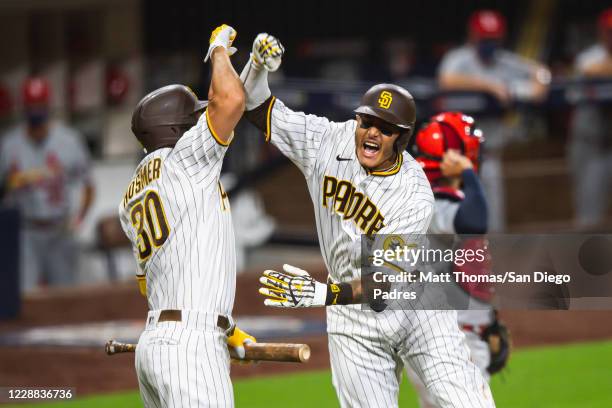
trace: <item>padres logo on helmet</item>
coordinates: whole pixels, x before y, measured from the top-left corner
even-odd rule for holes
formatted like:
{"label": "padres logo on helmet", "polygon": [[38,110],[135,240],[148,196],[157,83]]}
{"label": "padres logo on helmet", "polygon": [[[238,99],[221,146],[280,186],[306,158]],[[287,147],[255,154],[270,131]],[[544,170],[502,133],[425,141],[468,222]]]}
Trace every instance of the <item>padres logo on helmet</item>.
{"label": "padres logo on helmet", "polygon": [[383,83],[373,86],[363,95],[360,106],[355,109],[355,113],[373,116],[399,128],[401,132],[400,136],[396,142],[396,150],[402,152],[404,151],[408,144],[413,131],[416,118],[416,108],[414,100],[410,93],[403,88],[396,85]]}
{"label": "padres logo on helmet", "polygon": [[387,91],[383,91],[382,93],[381,91],[378,101],[378,103],[381,108],[388,109],[391,105],[393,98],[391,93]]}

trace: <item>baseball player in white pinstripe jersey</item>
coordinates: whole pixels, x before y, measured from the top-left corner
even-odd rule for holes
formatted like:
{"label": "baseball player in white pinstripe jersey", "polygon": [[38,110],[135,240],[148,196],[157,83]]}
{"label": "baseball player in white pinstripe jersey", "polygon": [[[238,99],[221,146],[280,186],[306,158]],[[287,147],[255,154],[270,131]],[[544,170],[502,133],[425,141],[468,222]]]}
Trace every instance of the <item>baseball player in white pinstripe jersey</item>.
{"label": "baseball player in white pinstripe jersey", "polygon": [[267,139],[295,163],[305,176],[314,205],[320,246],[332,284],[318,283],[301,269],[285,264],[284,272],[266,271],[261,278],[266,305],[284,307],[335,306],[326,309],[333,382],[342,407],[397,407],[400,375],[404,364],[412,365],[442,407],[489,407],[494,405],[488,386],[472,362],[454,311],[419,311],[387,310],[377,313],[350,303],[360,303],[360,242],[362,237],[383,234],[419,235],[427,231],[433,211],[433,195],[428,182],[419,164],[405,150],[415,123],[415,106],[411,95],[403,88],[388,84],[374,86],[364,94],[355,119],[338,124],[325,118],[292,111],[272,95],[267,83],[267,72],[279,66],[283,48],[274,37],[261,33],[254,42],[251,61],[241,74],[247,94],[245,116],[265,133]]}
{"label": "baseball player in white pinstripe jersey", "polygon": [[138,104],[132,117],[132,130],[148,154],[139,164],[120,204],[119,211],[122,227],[132,242],[134,254],[138,263],[141,292],[147,296],[149,310],[146,327],[139,340],[136,355],[136,366],[142,399],[146,407],[198,407],[202,406],[231,407],[234,403],[229,371],[230,360],[226,342],[235,347],[239,355],[244,356],[243,343],[256,340],[234,326],[231,316],[235,292],[235,243],[228,199],[219,180],[222,161],[233,136],[233,129],[243,113],[245,97],[243,87],[228,58],[236,50],[230,47],[236,33],[230,26],[223,25],[213,31],[206,60],[210,58],[212,63],[212,75],[208,102],[199,100],[189,88],[181,85],[166,86],[147,95]]}

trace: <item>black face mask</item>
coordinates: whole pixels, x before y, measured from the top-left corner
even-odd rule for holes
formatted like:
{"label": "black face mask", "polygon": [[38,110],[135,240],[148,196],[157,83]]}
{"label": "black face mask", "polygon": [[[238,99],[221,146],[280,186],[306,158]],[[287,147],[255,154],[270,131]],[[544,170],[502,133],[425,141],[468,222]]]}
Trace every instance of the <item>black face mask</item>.
{"label": "black face mask", "polygon": [[476,48],[479,57],[482,61],[487,62],[491,62],[494,57],[496,52],[498,48],[498,43],[496,40],[492,40],[486,39],[488,40],[481,40],[477,43]]}
{"label": "black face mask", "polygon": [[31,110],[33,111],[28,111],[26,114],[27,121],[30,127],[37,127],[45,123],[48,119],[49,113],[45,110]]}

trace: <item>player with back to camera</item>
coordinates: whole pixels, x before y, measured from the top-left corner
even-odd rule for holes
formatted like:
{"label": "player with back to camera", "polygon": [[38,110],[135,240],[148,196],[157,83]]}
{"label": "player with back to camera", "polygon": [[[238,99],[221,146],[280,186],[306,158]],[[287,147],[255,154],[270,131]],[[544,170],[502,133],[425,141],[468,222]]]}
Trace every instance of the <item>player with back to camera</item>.
{"label": "player with back to camera", "polygon": [[[435,199],[435,210],[428,230],[429,234],[471,234],[481,235],[487,233],[487,202],[477,174],[480,163],[481,144],[484,140],[482,133],[476,126],[473,118],[460,112],[445,112],[434,116],[417,132],[413,149],[415,159],[421,164],[432,187]],[[486,285],[465,287],[456,286],[460,292],[462,288],[470,298],[471,305],[469,310],[457,310],[459,326],[465,334],[472,359],[481,371],[485,379],[489,379],[491,374],[502,368],[508,356],[507,339],[502,339],[499,343],[499,349],[485,340],[490,336],[499,336],[500,324],[496,319],[496,314],[490,302],[492,294]],[[435,401],[414,370],[408,368],[406,372],[418,391],[420,403],[422,408],[437,407]],[[470,240],[477,243],[482,241],[471,236]],[[478,266],[485,264],[473,263]]]}
{"label": "player with back to camera", "polygon": [[244,111],[245,96],[243,87],[228,58],[235,50],[231,46],[236,34],[233,28],[223,24],[212,32],[209,49],[205,59],[212,61],[212,77],[207,101],[200,101],[190,89],[182,85],[169,85],[151,92],[139,102],[133,113],[132,130],[147,154],[137,167],[119,208],[121,224],[132,245],[139,268],[138,276],[141,292],[146,295],[150,311],[136,350],[136,367],[142,400],[146,407],[182,406],[213,406],[232,407],[234,403],[230,374],[230,360],[226,342],[235,348],[239,356],[244,357],[244,344],[256,340],[235,326],[231,316],[235,293],[236,275],[234,235],[228,199],[219,180],[223,158],[233,137],[233,130]]}
{"label": "player with back to camera", "polygon": [[280,65],[283,49],[278,40],[267,34],[260,34],[255,40],[251,59],[241,74],[247,94],[246,117],[266,134],[266,139],[292,160],[304,174],[314,206],[320,246],[332,283],[326,285],[315,281],[307,272],[289,265],[284,265],[284,272],[266,271],[262,279],[261,293],[268,297],[265,304],[281,307],[307,307],[337,305],[326,309],[333,382],[342,407],[393,407],[398,405],[399,379],[404,365],[412,365],[442,407],[489,407],[494,405],[488,386],[473,363],[453,311],[426,311],[386,310],[380,313],[361,309],[359,292],[360,265],[361,239],[379,234],[398,234],[410,238],[426,233],[433,211],[433,194],[421,167],[405,150],[414,127],[415,105],[411,95],[404,88],[389,84],[378,84],[365,93],[355,118],[338,124],[325,118],[293,111],[271,95],[266,74]]}

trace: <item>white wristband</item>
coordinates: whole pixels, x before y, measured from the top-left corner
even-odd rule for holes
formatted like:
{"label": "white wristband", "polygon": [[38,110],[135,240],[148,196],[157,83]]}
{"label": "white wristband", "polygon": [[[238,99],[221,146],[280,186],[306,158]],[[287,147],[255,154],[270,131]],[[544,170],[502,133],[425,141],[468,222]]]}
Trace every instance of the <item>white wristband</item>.
{"label": "white wristband", "polygon": [[325,284],[315,281],[315,292],[313,298],[311,307],[312,306],[314,307],[319,306],[325,306],[326,304],[327,292],[327,284]]}
{"label": "white wristband", "polygon": [[268,83],[268,71],[262,67],[257,67],[255,63],[250,58],[249,61],[245,66],[240,76],[241,79],[244,85],[247,98],[246,101],[246,109],[247,111],[255,109],[267,100],[271,95]]}

